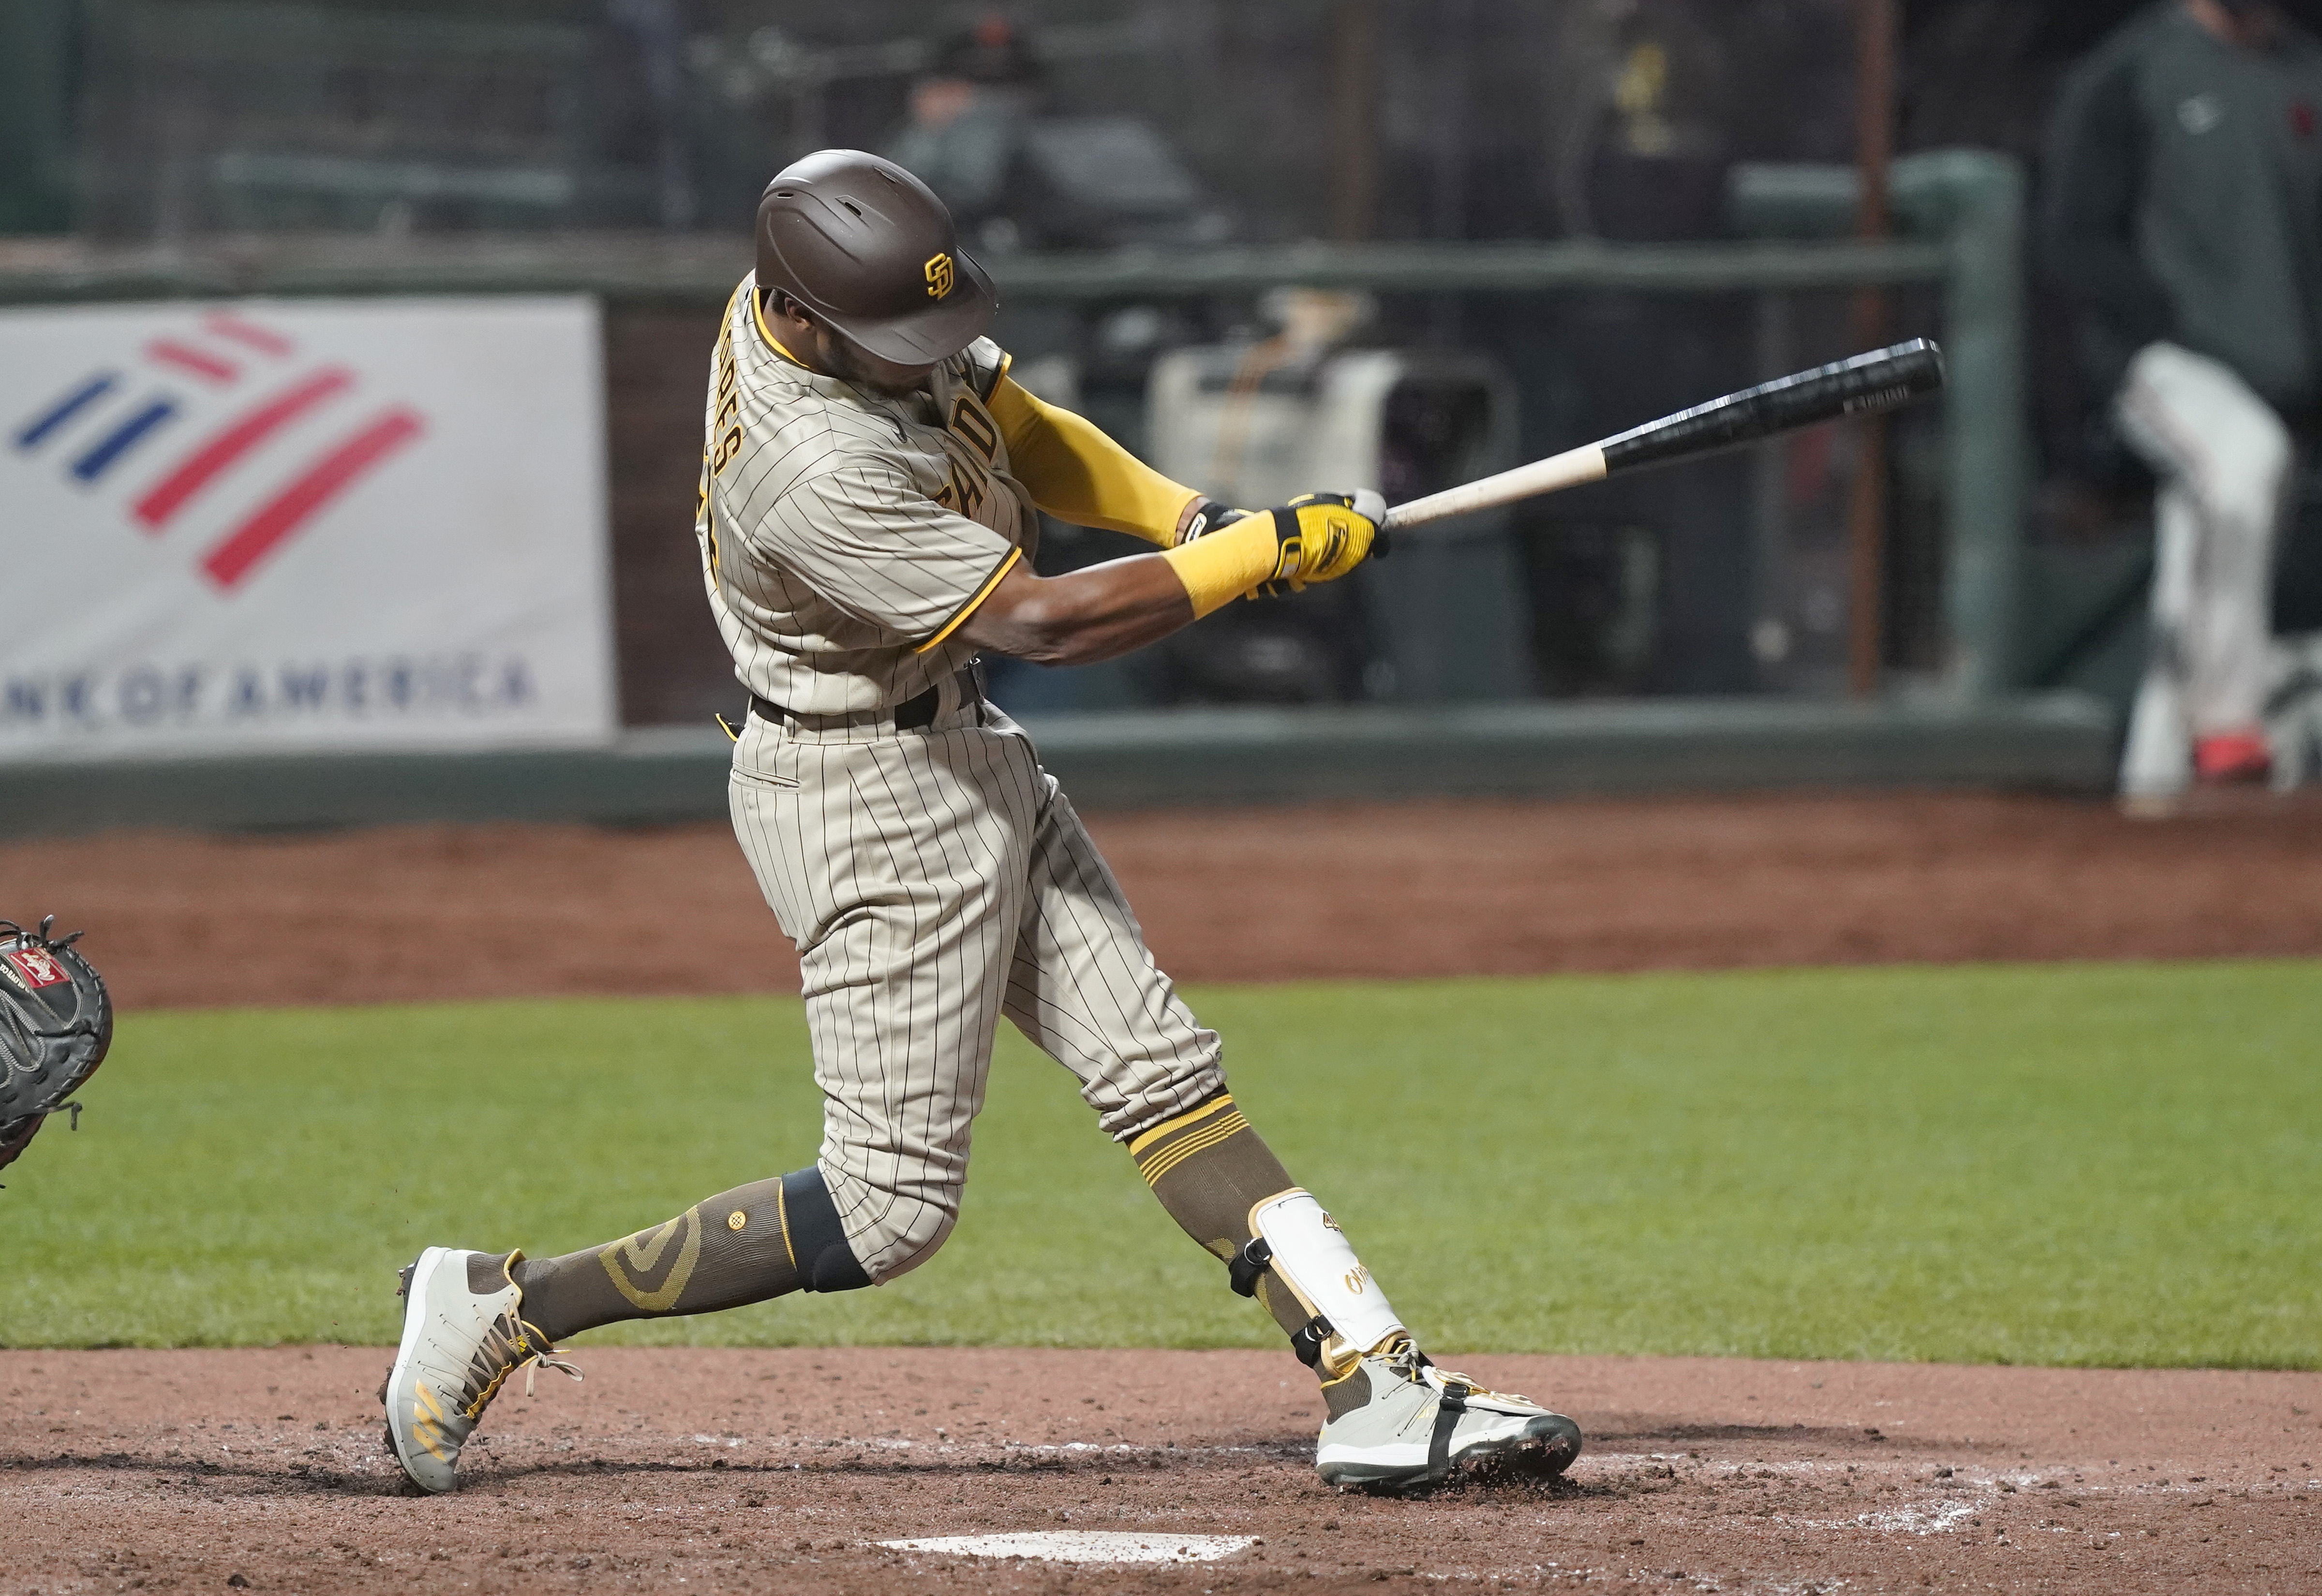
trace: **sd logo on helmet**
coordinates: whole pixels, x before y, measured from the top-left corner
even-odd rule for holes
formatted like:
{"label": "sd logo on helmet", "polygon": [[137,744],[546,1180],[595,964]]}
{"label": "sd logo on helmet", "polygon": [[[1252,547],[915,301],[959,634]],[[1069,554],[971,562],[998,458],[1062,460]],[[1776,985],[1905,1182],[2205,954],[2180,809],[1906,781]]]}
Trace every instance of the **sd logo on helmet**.
{"label": "sd logo on helmet", "polygon": [[987,329],[997,306],[996,293],[983,266],[961,250],[950,214],[930,188],[899,165],[863,151],[831,149],[803,158],[777,175],[762,196],[755,225],[756,285],[763,291],[781,290],[875,357],[902,365],[926,365],[951,358]]}

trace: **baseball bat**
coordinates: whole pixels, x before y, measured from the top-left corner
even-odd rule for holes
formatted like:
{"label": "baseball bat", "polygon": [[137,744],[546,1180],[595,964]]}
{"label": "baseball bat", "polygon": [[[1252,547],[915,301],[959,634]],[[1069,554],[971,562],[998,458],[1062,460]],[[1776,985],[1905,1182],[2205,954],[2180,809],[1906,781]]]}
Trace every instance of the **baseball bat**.
{"label": "baseball bat", "polygon": [[1610,475],[1706,455],[1833,419],[1891,411],[1940,389],[1944,380],[1943,355],[1933,341],[1917,339],[1746,388],[1573,450],[1394,506],[1387,510],[1382,527],[1391,534],[1604,479]]}

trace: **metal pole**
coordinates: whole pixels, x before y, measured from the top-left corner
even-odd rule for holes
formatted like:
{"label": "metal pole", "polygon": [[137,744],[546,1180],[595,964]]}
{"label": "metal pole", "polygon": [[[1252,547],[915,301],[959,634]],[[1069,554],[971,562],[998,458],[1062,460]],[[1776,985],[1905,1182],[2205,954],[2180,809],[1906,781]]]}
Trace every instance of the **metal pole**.
{"label": "metal pole", "polygon": [[[1440,56],[1433,185],[1430,233],[1436,240],[1453,243],[1465,237],[1467,227],[1467,183],[1469,139],[1469,95],[1476,18],[1476,0],[1437,0],[1436,44]],[[1435,296],[1429,309],[1432,342],[1447,347],[1458,345],[1461,333],[1461,302],[1456,295]]]}
{"label": "metal pole", "polygon": [[[1794,646],[1788,584],[1790,535],[1787,479],[1791,455],[1787,446],[1769,443],[1750,451],[1753,508],[1752,593],[1751,644],[1760,689],[1774,689],[1789,677],[1788,660]],[[1778,291],[1760,291],[1754,299],[1756,377],[1768,381],[1796,368],[1793,296]]]}
{"label": "metal pole", "polygon": [[1952,684],[1962,699],[2004,695],[2015,681],[2015,637],[2030,467],[2024,363],[2025,347],[2022,240],[2026,181],[2020,162],[1996,152],[1954,150],[1910,157],[1914,181],[1942,215],[1951,264],[1945,288],[1944,340],[1951,379],[1945,394],[1947,563],[1944,579]]}
{"label": "metal pole", "polygon": [[1343,242],[1362,242],[1375,233],[1377,161],[1377,7],[1375,0],[1337,0],[1330,12],[1330,35],[1326,58],[1330,63],[1335,162],[1332,177],[1332,236]]}
{"label": "metal pole", "polygon": [[[1869,417],[1857,423],[1860,449],[1849,511],[1850,597],[1849,677],[1852,693],[1860,698],[1877,693],[1883,662],[1888,432],[1885,418]],[[1898,7],[1895,0],[1856,0],[1858,28],[1857,87],[1857,153],[1861,192],[1857,231],[1866,240],[1885,239],[1890,231],[1889,174],[1895,124]],[[1887,342],[1890,318],[1886,296],[1876,289],[1859,292],[1852,307],[1856,341],[1860,347],[1879,347]]]}

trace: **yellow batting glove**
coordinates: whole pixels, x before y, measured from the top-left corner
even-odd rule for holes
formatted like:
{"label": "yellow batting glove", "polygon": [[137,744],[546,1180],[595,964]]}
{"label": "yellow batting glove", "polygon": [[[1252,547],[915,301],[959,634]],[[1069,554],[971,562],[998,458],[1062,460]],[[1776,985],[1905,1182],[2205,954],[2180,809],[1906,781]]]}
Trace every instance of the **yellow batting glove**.
{"label": "yellow batting glove", "polygon": [[1205,616],[1234,598],[1298,591],[1309,583],[1334,579],[1355,568],[1367,555],[1386,552],[1376,524],[1385,513],[1384,499],[1368,491],[1358,495],[1307,494],[1276,509],[1248,514],[1206,499],[1200,502],[1175,545],[1162,552],[1186,588],[1196,617]]}
{"label": "yellow batting glove", "polygon": [[1310,493],[1295,497],[1287,505],[1266,513],[1274,519],[1278,552],[1275,570],[1249,594],[1251,597],[1279,597],[1345,576],[1376,552],[1382,558],[1387,552],[1378,524],[1385,513],[1382,497],[1367,490],[1358,494]]}

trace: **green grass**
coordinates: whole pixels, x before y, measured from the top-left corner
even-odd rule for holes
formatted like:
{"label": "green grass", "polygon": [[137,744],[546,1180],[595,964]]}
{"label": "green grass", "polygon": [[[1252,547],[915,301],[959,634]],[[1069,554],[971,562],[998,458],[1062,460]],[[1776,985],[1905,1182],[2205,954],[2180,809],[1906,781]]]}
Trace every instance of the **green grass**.
{"label": "green grass", "polygon": [[[1196,1008],[1225,1034],[1237,1096],[1297,1177],[1318,1189],[1424,1340],[1442,1349],[1668,1353],[2124,1365],[2322,1366],[2322,965],[2249,963],[1902,969],[1199,990]],[[167,1345],[393,1339],[392,1271],[425,1243],[564,1251],[653,1223],[717,1190],[808,1163],[819,1130],[799,1005],[773,999],[571,1001],[130,1015],[78,1136],[53,1123],[10,1172],[0,1203],[13,1256],[0,1296],[0,1345]],[[1275,1332],[1160,1211],[1056,1069],[1010,1034],[996,1064],[961,1228],[937,1261],[886,1289],[601,1332],[587,1339],[748,1344],[856,1342],[1277,1345]]]}

